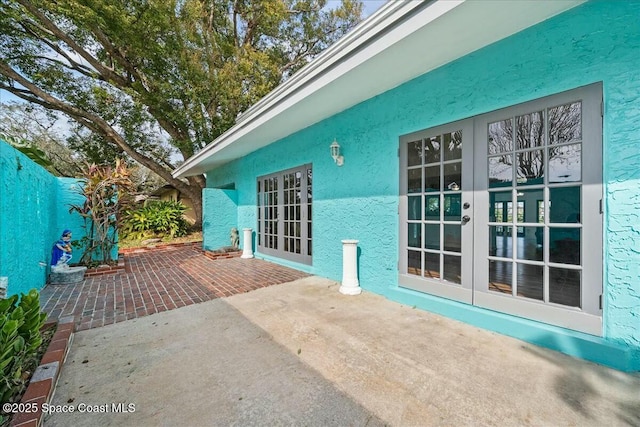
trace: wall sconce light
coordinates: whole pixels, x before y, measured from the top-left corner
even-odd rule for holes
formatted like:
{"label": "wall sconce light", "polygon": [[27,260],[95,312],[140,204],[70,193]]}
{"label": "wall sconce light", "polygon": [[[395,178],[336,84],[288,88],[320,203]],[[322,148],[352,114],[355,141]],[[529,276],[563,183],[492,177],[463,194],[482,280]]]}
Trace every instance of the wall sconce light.
{"label": "wall sconce light", "polygon": [[333,159],[337,166],[342,166],[344,163],[344,159],[342,155],[340,155],[340,146],[334,138],[333,142],[330,146],[331,155]]}

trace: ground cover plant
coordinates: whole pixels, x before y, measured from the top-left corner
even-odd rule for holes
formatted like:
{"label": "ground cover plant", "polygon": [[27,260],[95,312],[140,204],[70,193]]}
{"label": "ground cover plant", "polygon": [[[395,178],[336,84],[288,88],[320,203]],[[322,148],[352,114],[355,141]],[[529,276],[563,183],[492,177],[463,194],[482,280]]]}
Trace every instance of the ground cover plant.
{"label": "ground cover plant", "polygon": [[189,226],[183,215],[187,208],[182,203],[175,201],[153,201],[137,209],[127,211],[124,217],[123,236],[127,239],[138,239],[155,236],[160,237],[181,237],[187,234]]}
{"label": "ground cover plant", "polygon": [[[34,289],[27,294],[22,294],[19,298],[16,294],[7,299],[0,299],[0,404],[18,402],[25,390],[32,374],[38,364],[43,352],[43,333],[42,329],[47,315],[41,312],[40,306],[39,293]],[[4,425],[9,419],[8,414],[0,413],[0,425]]]}

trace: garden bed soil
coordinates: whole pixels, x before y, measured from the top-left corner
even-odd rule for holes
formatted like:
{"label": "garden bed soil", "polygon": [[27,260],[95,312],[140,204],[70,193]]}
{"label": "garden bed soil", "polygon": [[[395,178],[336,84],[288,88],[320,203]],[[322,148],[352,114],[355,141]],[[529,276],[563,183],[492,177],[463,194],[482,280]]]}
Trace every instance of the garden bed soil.
{"label": "garden bed soil", "polygon": [[160,241],[156,243],[142,243],[148,240],[156,240],[147,238],[134,240],[122,240],[118,242],[119,252],[124,250],[135,249],[143,247],[162,245],[182,243],[193,243],[202,242],[203,237],[201,232],[194,232],[182,237],[172,237],[159,236]]}
{"label": "garden bed soil", "polygon": [[160,243],[156,243],[145,246],[136,247],[132,247],[119,249],[119,255],[123,255],[131,253],[140,253],[147,252],[155,250],[163,249],[175,247],[183,247],[192,246],[201,249],[202,247],[202,241],[194,241],[196,242]]}

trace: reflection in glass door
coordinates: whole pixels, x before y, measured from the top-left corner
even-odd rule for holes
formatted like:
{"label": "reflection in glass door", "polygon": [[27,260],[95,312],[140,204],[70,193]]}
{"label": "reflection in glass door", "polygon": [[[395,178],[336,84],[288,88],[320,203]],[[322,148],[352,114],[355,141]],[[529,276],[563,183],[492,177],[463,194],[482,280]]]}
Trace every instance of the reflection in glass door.
{"label": "reflection in glass door", "polygon": [[[580,260],[581,212],[580,196],[582,171],[581,164],[581,101],[492,122],[487,125],[488,143],[489,199],[489,290],[515,296],[577,307],[581,306],[580,296],[581,292],[580,279],[582,269]],[[549,222],[541,222],[534,216],[539,207],[539,202],[549,207]],[[505,215],[504,209],[496,210],[497,206],[506,203],[509,214]],[[517,207],[517,216],[511,213],[514,199]]]}
{"label": "reflection in glass door", "polygon": [[402,184],[402,191],[406,196],[402,209],[403,217],[406,221],[402,231],[402,250],[406,255],[404,268],[407,274],[403,279],[404,285],[418,290],[432,292],[444,296],[471,301],[471,271],[472,225],[468,224],[472,215],[471,200],[472,173],[464,168],[464,163],[472,161],[472,145],[465,142],[465,135],[471,135],[472,127],[452,124],[445,127],[436,128],[403,137],[401,145],[401,160],[406,168]]}
{"label": "reflection in glass door", "polygon": [[475,158],[476,212],[476,237],[474,302],[478,305],[596,334],[601,333],[599,298],[601,291],[601,246],[602,219],[600,213],[601,183],[601,126],[599,85],[588,90],[578,90],[476,117],[474,138],[479,149]]}
{"label": "reflection in glass door", "polygon": [[400,229],[399,286],[469,303],[494,310],[594,334],[602,334],[600,298],[602,289],[602,158],[601,84],[593,85],[401,137],[400,142]]}

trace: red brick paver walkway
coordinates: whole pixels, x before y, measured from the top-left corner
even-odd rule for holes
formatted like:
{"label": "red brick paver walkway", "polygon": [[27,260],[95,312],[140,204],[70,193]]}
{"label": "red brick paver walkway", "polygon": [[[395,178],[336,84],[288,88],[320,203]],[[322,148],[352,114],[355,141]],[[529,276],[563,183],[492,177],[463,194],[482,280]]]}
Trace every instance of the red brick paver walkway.
{"label": "red brick paver walkway", "polygon": [[51,318],[74,316],[77,330],[84,330],[156,313],[210,300],[302,278],[308,274],[261,260],[236,258],[212,260],[204,256],[200,248],[188,247],[170,247],[142,253],[131,253],[126,255],[126,271],[109,275],[88,277],[82,282],[75,285],[47,286],[41,291],[41,303]]}

